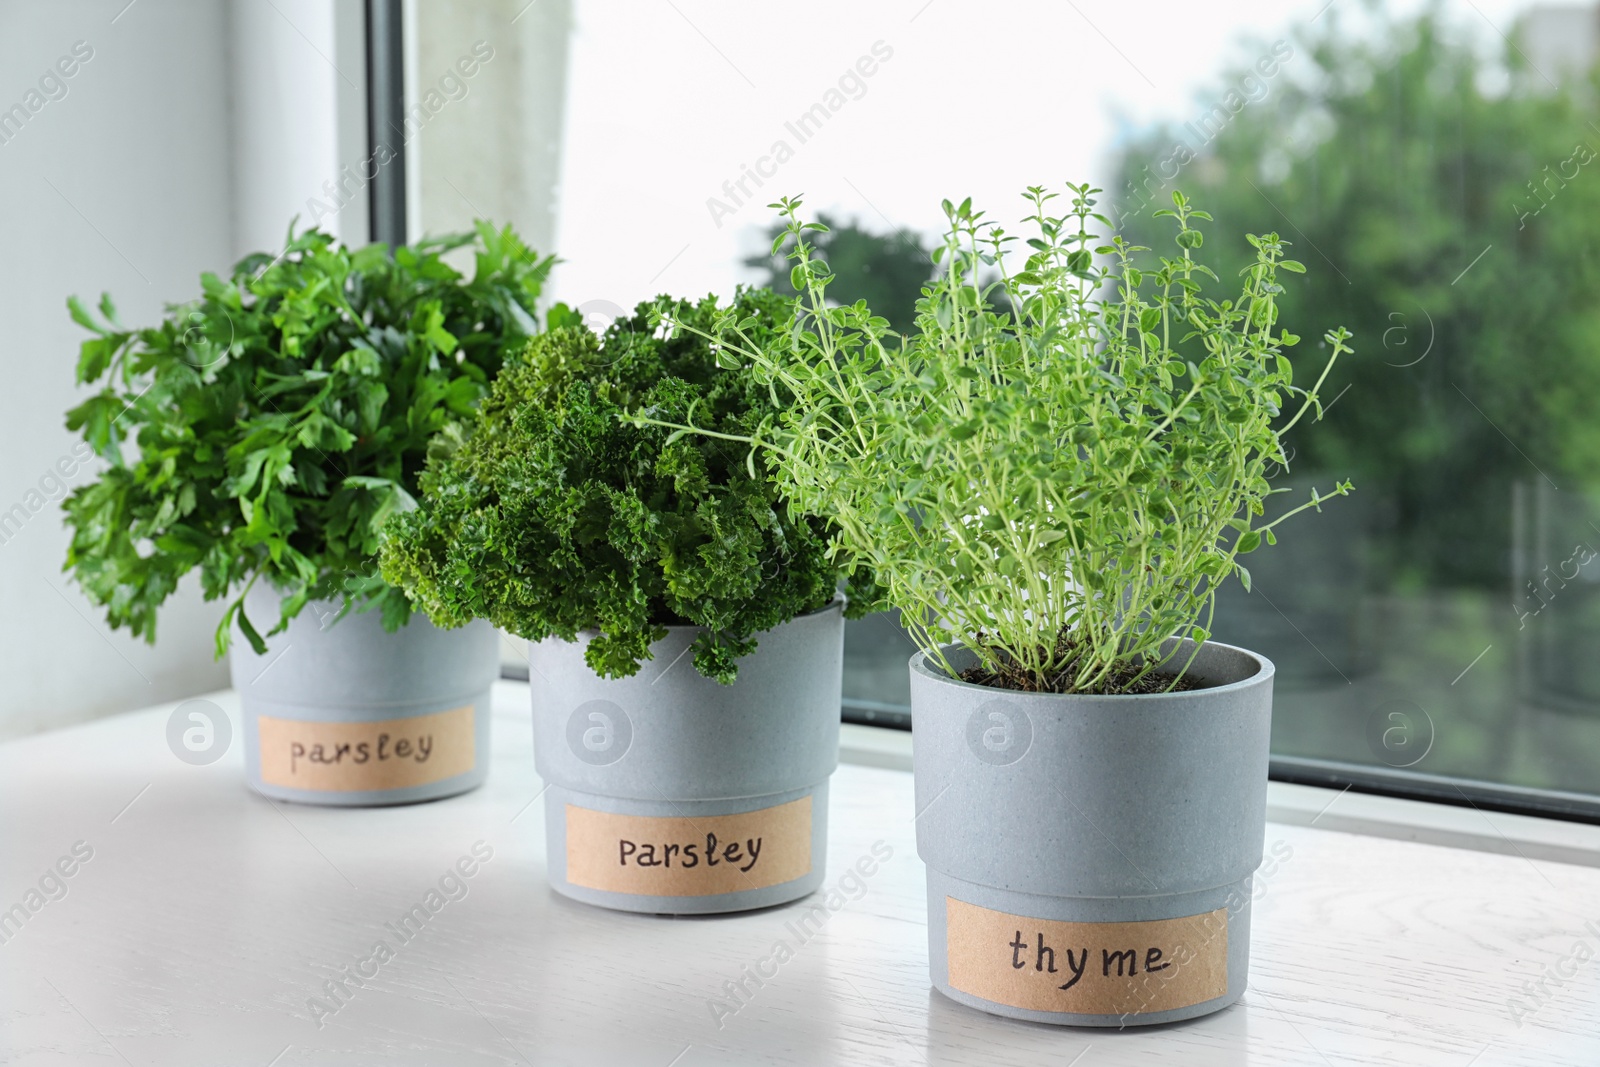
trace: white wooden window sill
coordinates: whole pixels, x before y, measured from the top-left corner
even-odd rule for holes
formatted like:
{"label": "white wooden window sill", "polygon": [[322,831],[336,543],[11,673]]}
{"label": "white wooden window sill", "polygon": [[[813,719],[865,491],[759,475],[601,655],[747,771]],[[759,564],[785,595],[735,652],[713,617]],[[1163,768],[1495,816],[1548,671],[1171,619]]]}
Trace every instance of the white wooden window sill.
{"label": "white wooden window sill", "polygon": [[[1600,831],[1592,827],[1274,784],[1267,837],[1293,852],[1257,879],[1250,990],[1240,1004],[1202,1020],[1147,1030],[1082,1031],[1008,1022],[951,1003],[928,986],[923,872],[915,851],[907,739],[848,726],[830,805],[829,888],[880,839],[894,852],[868,879],[847,882],[822,930],[802,941],[789,926],[799,905],[730,917],[674,920],[601,911],[556,897],[545,884],[541,784],[534,773],[525,684],[502,682],[496,689],[493,766],[485,788],[450,801],[357,811],[270,803],[243,787],[239,739],[218,763],[194,768],[173,757],[164,738],[169,705],[0,745],[0,806],[8,827],[0,851],[0,910],[44,901],[0,932],[0,1064],[270,1065],[581,1064],[585,1067],[798,1064],[1304,1065],[1597,1066],[1600,1058]],[[494,852],[404,941],[394,927],[478,842]],[[794,955],[771,973],[776,941],[787,940]],[[231,692],[210,698],[239,722]],[[391,952],[371,965],[377,941]]]}

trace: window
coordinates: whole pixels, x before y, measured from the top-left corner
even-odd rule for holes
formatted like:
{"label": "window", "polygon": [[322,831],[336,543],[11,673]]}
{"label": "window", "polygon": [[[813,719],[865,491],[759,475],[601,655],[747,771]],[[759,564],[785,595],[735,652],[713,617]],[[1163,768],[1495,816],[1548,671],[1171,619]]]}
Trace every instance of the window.
{"label": "window", "polygon": [[[1277,3],[1249,0],[1215,6],[997,3],[973,10],[948,1],[788,6],[706,3],[426,3],[409,8],[410,101],[434,100],[411,153],[414,227],[456,229],[480,214],[514,221],[542,247],[565,255],[554,296],[603,318],[658,294],[728,293],[741,281],[786,285],[786,267],[766,259],[772,199],[793,192],[836,225],[828,251],[844,291],[908,321],[943,197],[971,196],[1000,220],[1019,217],[1022,185],[1088,178],[1104,188],[1103,209],[1128,238],[1159,248],[1171,240],[1154,213],[1179,187],[1217,217],[1208,239],[1239,260],[1244,232],[1280,231],[1311,269],[1285,297],[1285,321],[1304,336],[1302,363],[1314,365],[1322,331],[1343,324],[1355,332],[1358,354],[1334,370],[1321,423],[1296,431],[1293,462],[1280,481],[1298,497],[1350,476],[1358,489],[1249,559],[1254,591],[1230,584],[1218,598],[1217,637],[1266,653],[1278,666],[1274,749],[1284,774],[1337,764],[1538,789],[1600,794],[1600,428],[1600,318],[1600,162],[1600,13],[1594,5]],[[904,726],[910,644],[888,616],[852,623],[847,648],[846,717]],[[445,79],[482,41],[493,47],[472,78]]]}

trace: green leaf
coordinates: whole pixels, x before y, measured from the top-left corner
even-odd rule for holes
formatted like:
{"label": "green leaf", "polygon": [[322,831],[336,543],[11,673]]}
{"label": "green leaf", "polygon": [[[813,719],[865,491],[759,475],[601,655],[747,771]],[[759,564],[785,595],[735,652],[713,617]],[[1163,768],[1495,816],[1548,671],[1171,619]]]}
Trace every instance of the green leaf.
{"label": "green leaf", "polygon": [[77,296],[73,295],[68,297],[67,304],[71,319],[80,326],[98,335],[104,335],[107,331],[93,320]]}
{"label": "green leaf", "polygon": [[252,648],[257,655],[264,655],[268,652],[265,642],[247,616],[242,600],[237,602],[236,619],[238,626]]}
{"label": "green leaf", "polygon": [[80,348],[80,356],[75,377],[80,384],[94,382],[103,376],[108,368],[116,352],[126,342],[126,335],[111,334],[85,341]]}

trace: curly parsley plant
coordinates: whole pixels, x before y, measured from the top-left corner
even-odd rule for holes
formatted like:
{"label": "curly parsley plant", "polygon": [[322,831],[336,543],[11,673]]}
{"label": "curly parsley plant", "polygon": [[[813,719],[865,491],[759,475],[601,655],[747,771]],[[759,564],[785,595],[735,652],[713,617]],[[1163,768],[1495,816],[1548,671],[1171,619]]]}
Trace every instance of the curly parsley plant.
{"label": "curly parsley plant", "polygon": [[[534,257],[514,233],[478,223],[477,231],[390,250],[381,244],[350,251],[320,230],[293,235],[280,257],[257,254],[241,260],[227,279],[206,273],[198,301],[170,308],[162,324],[141,330],[122,327],[109,294],[102,297],[98,322],[75,297],[68,301],[73,319],[96,335],[82,345],[76,378],[102,388],[69,413],[67,421],[110,464],[96,481],[74,491],[63,503],[73,533],[66,566],[111,623],[154,642],[157,610],[185,574],[197,568],[206,599],[233,596],[215,636],[218,657],[227,649],[234,620],[256,651],[265,651],[261,621],[245,617],[244,595],[261,580],[282,593],[276,633],[311,600],[342,599],[345,609],[380,609],[385,627],[394,631],[410,618],[410,603],[375,572],[379,528],[396,510],[412,505],[430,437],[448,422],[469,415],[501,366],[504,350],[536,332],[535,301],[555,259]],[[445,254],[469,247],[476,256],[471,278],[447,264]]]}
{"label": "curly parsley plant", "polygon": [[[822,520],[788,506],[771,477],[748,461],[747,451],[712,438],[627,423],[618,417],[638,408],[672,422],[693,419],[718,433],[749,435],[777,410],[769,387],[744,370],[721,369],[704,335],[719,312],[715,300],[670,303],[671,314],[699,329],[667,337],[651,328],[652,304],[614,322],[599,338],[568,313],[551,312],[551,331],[533,338],[506,367],[470,425],[442,433],[424,476],[419,509],[394,517],[384,534],[382,574],[413,596],[435,621],[448,626],[481,617],[528,640],[575,639],[581,630],[598,631],[586,648],[587,663],[603,677],[635,675],[669,624],[704,626],[694,646],[694,668],[724,684],[735,680],[738,659],[756,649],[758,633],[832,601],[838,572],[827,560],[828,528]],[[743,290],[728,310],[759,343],[775,340],[789,313],[787,302],[766,290]]]}
{"label": "curly parsley plant", "polygon": [[[1175,634],[1206,640],[1217,583],[1235,574],[1248,588],[1249,574],[1238,557],[1257,549],[1290,514],[1320,505],[1321,495],[1262,522],[1271,495],[1267,471],[1289,465],[1283,438],[1308,411],[1321,415],[1317,391],[1351,335],[1341,328],[1326,335],[1327,357],[1313,387],[1297,387],[1286,350],[1299,340],[1277,322],[1280,272],[1303,273],[1276,234],[1247,237],[1256,254],[1236,292],[1219,298],[1207,293],[1220,279],[1197,258],[1205,215],[1175,193],[1176,253],[1149,260],[1150,250],[1096,235],[1095,188],[1070,185],[1071,211],[1051,213],[1052,192],[1030,187],[1031,228],[1022,262],[1007,253],[1015,238],[965,204],[944,203],[950,229],[934,256],[941,269],[917,304],[917,332],[903,341],[863,303],[831,307],[825,296],[831,273],[809,246],[798,200],[781,200],[796,291],[794,326],[779,332],[755,329],[732,308],[707,332],[699,322],[667,316],[675,331],[715,338],[729,361],[743,363],[790,401],[754,430],[724,437],[760,448],[791,505],[835,522],[834,558],[850,573],[872,573],[930,661],[957,675],[945,648],[955,642],[977,658],[960,676],[975,682],[1032,691],[1075,693],[1136,692],[1178,686],[1189,663],[1168,665],[1162,645]],[[635,421],[675,430],[717,431],[705,421],[643,410]]]}

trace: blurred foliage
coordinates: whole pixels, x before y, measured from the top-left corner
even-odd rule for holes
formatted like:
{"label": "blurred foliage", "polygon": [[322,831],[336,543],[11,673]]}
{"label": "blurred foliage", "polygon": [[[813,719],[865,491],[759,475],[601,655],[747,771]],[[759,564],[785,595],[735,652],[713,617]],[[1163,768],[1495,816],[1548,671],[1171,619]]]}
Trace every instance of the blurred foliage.
{"label": "blurred foliage", "polygon": [[[914,327],[915,307],[923,285],[933,277],[931,254],[920,236],[904,229],[889,235],[874,233],[852,222],[846,224],[823,212],[817,218],[830,230],[817,234],[813,243],[816,254],[827,262],[835,277],[830,286],[829,298],[841,304],[863,300],[879,314],[889,319],[893,331],[906,335]],[[787,297],[797,295],[791,280],[791,265],[781,250],[745,259],[744,264],[761,272],[760,283]],[[774,222],[764,236],[770,245],[786,232],[782,222]]]}
{"label": "blurred foliage", "polygon": [[[1566,83],[1527,59],[1516,34],[1488,51],[1434,4],[1414,18],[1392,19],[1371,3],[1363,16],[1377,26],[1350,33],[1336,8],[1294,46],[1261,100],[1216,93],[1225,122],[1202,145],[1199,121],[1151,129],[1128,146],[1112,189],[1118,230],[1133,243],[1163,247],[1167,238],[1154,215],[1179,187],[1215,215],[1214,236],[1280,231],[1314,272],[1313,281],[1280,297],[1287,321],[1348,324],[1358,355],[1342,363],[1324,394],[1331,408],[1322,422],[1301,424],[1290,440],[1298,472],[1337,471],[1383,499],[1385,557],[1375,561],[1399,587],[1448,584],[1496,587],[1505,582],[1511,532],[1510,482],[1548,479],[1570,492],[1583,491],[1600,477],[1600,220],[1600,131],[1593,83]],[[1225,278],[1254,261],[1255,249],[1231,236],[1206,245]],[[1249,69],[1229,70],[1222,84],[1239,84]]]}

